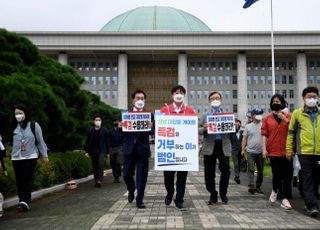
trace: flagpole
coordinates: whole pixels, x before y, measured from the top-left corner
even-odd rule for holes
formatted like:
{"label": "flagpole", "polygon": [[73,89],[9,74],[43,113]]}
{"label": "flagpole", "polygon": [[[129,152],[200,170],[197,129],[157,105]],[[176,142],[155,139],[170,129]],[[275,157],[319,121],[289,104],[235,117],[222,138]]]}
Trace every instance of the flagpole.
{"label": "flagpole", "polygon": [[274,47],[274,40],[273,23],[273,7],[272,0],[270,0],[271,4],[271,34],[271,48],[272,64],[272,92],[274,96],[275,93],[275,68]]}

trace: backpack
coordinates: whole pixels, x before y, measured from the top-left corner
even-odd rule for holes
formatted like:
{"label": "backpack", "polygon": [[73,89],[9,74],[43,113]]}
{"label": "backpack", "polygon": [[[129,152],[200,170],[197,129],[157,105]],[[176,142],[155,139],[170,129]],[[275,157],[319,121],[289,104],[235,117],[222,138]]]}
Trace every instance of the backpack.
{"label": "backpack", "polygon": [[38,150],[39,154],[38,158],[39,157],[40,158],[41,153],[37,145],[38,145],[39,142],[38,141],[35,131],[35,122],[33,121],[31,121],[30,127],[33,134],[35,138],[35,145]]}

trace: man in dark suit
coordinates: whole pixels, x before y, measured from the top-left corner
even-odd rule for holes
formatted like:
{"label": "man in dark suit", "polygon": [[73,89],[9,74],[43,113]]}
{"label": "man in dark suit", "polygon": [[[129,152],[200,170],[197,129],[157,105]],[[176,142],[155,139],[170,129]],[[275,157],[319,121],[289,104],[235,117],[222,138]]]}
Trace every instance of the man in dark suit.
{"label": "man in dark suit", "polygon": [[235,173],[234,181],[238,184],[240,184],[240,175],[241,157],[242,159],[241,152],[241,147],[243,131],[241,129],[241,122],[239,119],[235,119],[236,132],[230,134],[231,145],[232,147],[232,156],[234,164],[234,175]]}
{"label": "man in dark suit", "polygon": [[[149,136],[154,130],[153,126],[153,122],[154,118],[152,113],[152,120],[149,126],[153,130],[150,132],[123,132],[123,153],[124,159],[123,178],[126,184],[128,192],[128,202],[130,203],[134,200],[134,196],[135,188],[137,188],[136,205],[139,208],[145,208],[143,201],[144,196],[144,192],[147,180],[148,172],[148,161],[151,153],[150,149]],[[140,111],[141,112],[145,111],[144,107],[146,95],[142,90],[136,90],[132,95],[133,102],[132,100],[133,107],[130,111],[136,112]],[[136,170],[136,181],[134,181],[134,176]],[[123,125],[121,121],[120,126]]]}
{"label": "man in dark suit", "polygon": [[107,129],[102,127],[102,118],[99,114],[93,116],[93,122],[94,126],[89,131],[85,147],[86,152],[91,156],[92,164],[94,175],[95,183],[95,187],[101,187],[102,179],[103,181],[104,159],[105,157],[108,152],[108,134]]}

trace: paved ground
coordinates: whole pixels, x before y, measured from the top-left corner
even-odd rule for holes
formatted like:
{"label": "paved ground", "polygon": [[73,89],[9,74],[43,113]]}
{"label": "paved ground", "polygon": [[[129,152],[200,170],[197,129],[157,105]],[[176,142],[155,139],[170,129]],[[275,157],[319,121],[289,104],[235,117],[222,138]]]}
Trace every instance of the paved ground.
{"label": "paved ground", "polygon": [[164,203],[165,191],[162,172],[151,170],[149,174],[145,197],[146,209],[140,210],[135,207],[135,202],[127,204],[127,195],[124,183],[118,184],[113,184],[111,175],[106,177],[102,188],[94,188],[92,181],[80,184],[76,190],[70,191],[65,190],[48,195],[33,202],[31,211],[26,213],[19,212],[16,207],[5,210],[5,215],[0,220],[0,229],[47,229],[165,229],[320,229],[320,218],[311,218],[305,214],[302,201],[295,192],[292,204],[296,210],[286,211],[281,209],[279,203],[273,206],[267,204],[270,187],[270,181],[266,181],[263,187],[267,195],[252,195],[247,192],[247,188],[243,174],[242,184],[238,185],[231,179],[228,195],[230,204],[224,206],[220,203],[210,206],[206,204],[208,194],[204,186],[203,167],[199,172],[189,173],[185,200],[186,211],[178,211],[172,203],[168,208]]}

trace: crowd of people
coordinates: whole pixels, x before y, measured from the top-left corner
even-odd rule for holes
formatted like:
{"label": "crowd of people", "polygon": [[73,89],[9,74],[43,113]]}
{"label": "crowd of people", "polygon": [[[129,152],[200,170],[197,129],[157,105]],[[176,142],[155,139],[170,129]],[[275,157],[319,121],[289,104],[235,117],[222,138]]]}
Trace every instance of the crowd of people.
{"label": "crowd of people", "polygon": [[[303,106],[294,110],[291,115],[286,108],[287,104],[283,96],[279,94],[273,95],[270,101],[270,113],[263,117],[264,111],[256,109],[250,110],[250,121],[243,127],[241,120],[235,119],[235,133],[208,133],[207,114],[199,116],[199,134],[203,135],[201,153],[203,157],[205,186],[209,194],[208,205],[212,205],[218,202],[219,196],[222,203],[227,205],[229,200],[227,195],[231,172],[230,167],[230,156],[233,160],[234,170],[234,180],[237,184],[241,183],[240,176],[241,166],[246,158],[247,166],[248,190],[249,194],[262,193],[264,163],[267,158],[270,162],[272,171],[272,190],[270,191],[269,202],[273,205],[279,198],[281,202],[280,207],[287,210],[293,209],[289,200],[292,198],[292,184],[294,167],[299,167],[299,174],[294,174],[299,177],[300,193],[304,199],[307,210],[311,217],[316,217],[319,213],[319,207],[317,199],[319,198],[320,164],[320,114],[318,101],[319,93],[317,87],[307,87],[302,91]],[[122,132],[123,122],[118,118],[114,119],[112,128],[108,130],[102,126],[103,117],[99,115],[93,116],[93,125],[88,134],[85,149],[91,158],[94,177],[94,187],[102,187],[104,160],[106,155],[110,154],[110,161],[115,183],[120,183],[121,174],[128,190],[128,203],[136,201],[136,207],[140,209],[146,208],[143,201],[148,175],[150,153],[151,153],[149,138],[154,132],[155,127],[153,114],[151,112],[151,120],[148,124],[150,131]],[[46,145],[44,141],[40,125],[36,122],[32,122],[27,108],[23,105],[16,105],[14,112],[17,124],[13,137],[11,157],[16,178],[16,182],[19,201],[18,207],[25,211],[30,210],[32,182],[37,160],[40,156],[45,164],[49,163]],[[164,197],[164,203],[168,206],[174,201],[175,206],[180,210],[184,209],[184,198],[188,171],[164,171],[164,183],[167,193]],[[178,85],[172,88],[171,93],[173,102],[160,108],[160,112],[166,115],[197,115],[193,109],[183,103],[187,92],[183,86]],[[217,90],[208,95],[208,106],[212,115],[223,114],[223,97]],[[132,106],[128,111],[135,112],[145,111],[146,93],[141,90],[136,90],[132,95]],[[217,160],[219,164],[219,169],[221,173],[219,184],[219,194],[216,188],[216,176]],[[0,138],[0,150],[4,148]],[[0,217],[2,214],[2,208],[0,204]],[[177,175],[175,191],[175,175]],[[0,193],[0,203],[3,199]]]}

